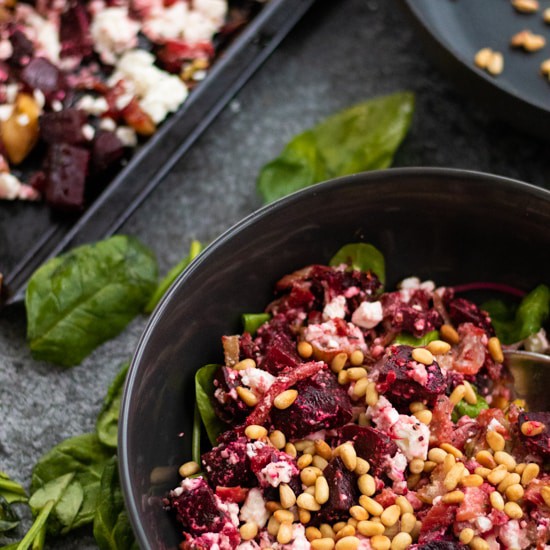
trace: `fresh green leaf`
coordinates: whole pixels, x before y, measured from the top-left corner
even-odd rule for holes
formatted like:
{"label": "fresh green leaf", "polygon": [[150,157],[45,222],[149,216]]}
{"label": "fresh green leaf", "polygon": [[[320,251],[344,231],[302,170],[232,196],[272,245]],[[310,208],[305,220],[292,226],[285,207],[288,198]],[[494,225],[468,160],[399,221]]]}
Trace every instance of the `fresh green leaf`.
{"label": "fresh green leaf", "polygon": [[33,545],[37,537],[39,536],[42,540],[44,527],[55,504],[53,500],[46,502],[35,519],[32,526],[17,546],[17,550],[27,550]]}
{"label": "fresh green leaf", "polygon": [[[51,530],[48,521],[48,530],[53,533],[66,532],[89,523],[93,520],[98,497],[102,472],[107,460],[111,458],[113,454],[112,450],[102,445],[96,434],[84,434],[66,440],[57,445],[41,458],[34,468],[32,475],[31,488],[33,495],[53,481],[65,475],[74,475],[71,484],[79,484],[82,490],[82,501],[79,500],[80,491],[71,488],[69,495],[62,505],[62,516],[55,515],[58,522],[52,522]],[[71,516],[75,518],[70,525],[64,525],[61,520],[65,520]]]}
{"label": "fresh green leaf", "polygon": [[3,546],[0,547],[0,550],[17,550],[20,543],[18,542],[14,543],[13,543]]}
{"label": "fresh green leaf", "polygon": [[19,518],[16,513],[11,506],[4,497],[0,495],[0,534],[4,533],[13,529],[19,524]]}
{"label": "fresh green leaf", "polygon": [[138,550],[125,507],[119,481],[116,458],[114,456],[106,465],[103,471],[98,501],[93,524],[93,533],[100,550]]}
{"label": "fresh green leaf", "polygon": [[64,366],[71,366],[79,363],[100,344],[118,334],[143,309],[155,287],[157,278],[157,266],[153,253],[135,239],[125,236],[116,236],[94,244],[84,245],[47,262],[32,275],[28,285],[25,299],[28,326],[27,335],[34,357]]}
{"label": "fresh green leaf", "polygon": [[217,416],[214,409],[212,401],[214,393],[213,379],[220,366],[215,364],[210,364],[204,366],[197,371],[195,377],[196,402],[209,439],[212,445],[215,445],[217,437],[226,428],[223,422]]}
{"label": "fresh green leaf", "polygon": [[317,125],[293,138],[278,157],[263,167],[258,178],[258,189],[266,202],[270,202],[300,189],[328,179],[368,170],[381,169],[390,166],[395,152],[407,133],[411,123],[414,106],[414,95],[409,92],[401,92],[386,96],[378,97],[354,106],[329,117]]}
{"label": "fresh green leaf", "polygon": [[452,419],[455,423],[463,416],[468,416],[472,418],[476,418],[482,410],[490,408],[487,401],[475,391],[475,387],[474,390],[477,397],[477,404],[471,404],[467,403],[464,399],[459,402],[454,408],[452,414]]}
{"label": "fresh green leaf", "polygon": [[513,344],[539,332],[549,315],[550,305],[550,289],[545,285],[539,285],[522,299],[519,306],[509,305],[500,300],[491,300],[482,304],[481,308],[488,312],[490,316],[497,335],[504,344]]}
{"label": "fresh green leaf", "polygon": [[27,501],[27,495],[25,489],[18,483],[10,479],[8,475],[0,470],[0,497],[3,497],[8,503],[19,502],[23,502]]}
{"label": "fresh green leaf", "polygon": [[382,253],[376,247],[371,244],[363,243],[351,243],[341,247],[329,262],[329,266],[337,266],[341,264],[346,264],[354,269],[364,271],[371,271],[376,274],[382,284],[385,284],[385,259]]}
{"label": "fresh green leaf", "polygon": [[163,280],[159,284],[145,307],[145,313],[151,313],[169,288],[177,278],[188,266],[191,262],[203,249],[203,247],[201,243],[197,241],[191,241],[189,254],[179,263],[171,269]]}
{"label": "fresh green leaf", "polygon": [[431,342],[439,338],[439,332],[436,330],[427,333],[421,337],[418,338],[408,333],[401,333],[396,336],[393,343],[397,345],[407,345],[416,347],[421,346],[425,346]]}
{"label": "fresh green leaf", "polygon": [[250,313],[246,314],[242,314],[243,330],[253,335],[254,335],[260,326],[267,322],[271,319],[271,315],[267,313]]}
{"label": "fresh green leaf", "polygon": [[197,401],[195,401],[194,414],[193,420],[192,443],[192,460],[196,462],[197,464],[201,464],[201,417]]}
{"label": "fresh green leaf", "polygon": [[34,514],[37,515],[41,509],[45,506],[47,502],[52,501],[56,504],[60,501],[63,495],[73,480],[74,476],[74,472],[70,472],[50,480],[33,492],[29,501],[29,505]]}
{"label": "fresh green leaf", "polygon": [[125,363],[122,367],[110,386],[101,411],[98,416],[96,424],[96,432],[98,437],[102,444],[115,449],[117,448],[118,421],[124,385],[129,367],[129,363]]}

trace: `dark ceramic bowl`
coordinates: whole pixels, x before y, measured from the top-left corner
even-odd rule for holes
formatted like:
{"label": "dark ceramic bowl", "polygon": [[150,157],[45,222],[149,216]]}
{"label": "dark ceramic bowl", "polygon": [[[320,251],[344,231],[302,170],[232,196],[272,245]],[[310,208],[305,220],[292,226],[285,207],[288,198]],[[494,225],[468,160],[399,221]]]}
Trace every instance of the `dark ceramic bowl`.
{"label": "dark ceramic bowl", "polygon": [[388,288],[409,274],[432,279],[441,285],[479,281],[504,282],[527,290],[550,279],[550,192],[524,183],[485,174],[453,170],[424,168],[390,170],[355,175],[315,186],[266,207],[243,220],[208,247],[172,287],[152,317],[140,341],[129,374],[121,412],[119,441],[121,478],[127,507],[137,537],[143,549],[175,549],[182,536],[168,514],[162,510],[160,497],[178,482],[177,467],[189,459],[194,402],[194,371],[203,364],[222,361],[221,335],[241,331],[240,313],[261,311],[271,298],[273,285],[281,276],[310,263],[327,262],[342,244],[360,241],[372,242],[386,257]]}

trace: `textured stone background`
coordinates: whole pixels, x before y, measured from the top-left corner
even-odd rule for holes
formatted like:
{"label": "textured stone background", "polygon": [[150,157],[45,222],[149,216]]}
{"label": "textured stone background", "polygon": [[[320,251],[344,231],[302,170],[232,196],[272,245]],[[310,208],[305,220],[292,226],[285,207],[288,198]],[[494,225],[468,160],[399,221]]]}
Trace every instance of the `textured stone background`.
{"label": "textured stone background", "polygon": [[[186,254],[192,238],[207,242],[262,204],[255,191],[255,178],[261,165],[276,155],[288,139],[330,113],[370,97],[409,88],[418,94],[413,126],[396,159],[395,166],[427,165],[460,167],[496,173],[544,186],[550,182],[548,144],[517,132],[506,125],[488,118],[481,107],[466,99],[431,65],[396,0],[328,0],[319,2],[202,137],[121,231],[138,237],[157,252],[162,274]],[[120,365],[130,358],[147,318],[136,319],[118,338],[102,346],[79,366],[67,371],[31,359],[25,340],[24,310],[16,305],[0,315],[0,468],[27,486],[33,464],[42,454],[62,439],[92,430],[104,393]],[[85,531],[50,543],[50,549],[96,549],[91,533]]]}

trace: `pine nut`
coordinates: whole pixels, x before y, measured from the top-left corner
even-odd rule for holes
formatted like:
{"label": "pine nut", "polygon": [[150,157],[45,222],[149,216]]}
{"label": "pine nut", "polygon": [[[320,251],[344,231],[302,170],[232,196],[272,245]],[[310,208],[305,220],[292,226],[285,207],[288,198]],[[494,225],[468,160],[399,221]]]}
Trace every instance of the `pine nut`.
{"label": "pine nut", "polygon": [[275,397],[273,403],[276,408],[282,410],[286,409],[292,405],[297,398],[298,394],[297,390],[293,389],[288,390],[284,391]]}
{"label": "pine nut", "polygon": [[521,429],[522,434],[528,437],[533,437],[541,434],[545,430],[546,426],[542,422],[534,421],[527,421],[523,422],[520,429]]}
{"label": "pine nut", "polygon": [[370,422],[369,421],[365,412],[361,412],[359,415],[358,420],[358,425],[361,426],[368,426]]}
{"label": "pine nut", "polygon": [[364,360],[364,355],[362,351],[360,350],[354,350],[351,354],[349,359],[352,366],[361,366]]}
{"label": "pine nut", "polygon": [[310,542],[314,540],[322,539],[322,535],[319,529],[313,526],[308,526],[305,530],[305,535],[308,541]]}
{"label": "pine nut", "polygon": [[295,505],[296,501],[296,497],[294,491],[289,485],[285,483],[281,483],[279,486],[279,495],[281,506],[286,509],[290,508]]}
{"label": "pine nut", "polygon": [[498,363],[502,363],[504,361],[504,357],[500,341],[497,337],[491,337],[488,342],[488,349],[491,356],[494,361]]}
{"label": "pine nut", "polygon": [[256,368],[256,363],[253,359],[249,358],[246,358],[236,363],[232,368],[237,371],[244,370],[248,368]]}
{"label": "pine nut", "polygon": [[273,513],[278,510],[282,509],[282,507],[280,503],[275,501],[267,501],[265,505],[266,509],[270,512]]}
{"label": "pine nut", "polygon": [[371,537],[377,535],[383,535],[385,528],[383,524],[367,520],[368,521],[359,521],[357,527],[357,531],[362,535],[366,537]]}
{"label": "pine nut", "polygon": [[279,430],[275,430],[269,434],[269,439],[271,443],[276,449],[280,450],[284,448],[286,444],[286,438],[284,434],[284,433]]}
{"label": "pine nut", "polygon": [[497,466],[492,454],[489,451],[483,450],[477,453],[475,458],[478,463],[482,466],[493,469]]}
{"label": "pine nut", "polygon": [[375,550],[389,550],[391,546],[391,541],[387,536],[381,535],[375,535],[370,539],[371,547]]}
{"label": "pine nut", "polygon": [[409,469],[411,473],[416,474],[423,472],[424,468],[424,462],[422,459],[418,458],[414,458],[409,464]]}
{"label": "pine nut", "polygon": [[282,524],[283,522],[287,522],[291,523],[294,521],[294,517],[293,513],[288,510],[285,510],[281,509],[274,512],[273,515],[278,522]]}
{"label": "pine nut", "polygon": [[329,487],[326,478],[323,476],[319,476],[315,482],[315,500],[320,504],[326,503],[329,499]]}
{"label": "pine nut", "polygon": [[293,458],[296,458],[297,454],[297,450],[294,444],[292,443],[287,443],[284,448],[286,454],[287,454]]}
{"label": "pine nut", "polygon": [[546,59],[541,63],[540,68],[541,73],[545,76],[550,76],[550,59]]}
{"label": "pine nut", "polygon": [[316,468],[312,467],[305,467],[300,473],[300,478],[304,485],[308,486],[312,486],[315,484],[316,480],[319,475]]}
{"label": "pine nut", "polygon": [[494,459],[497,464],[502,464],[506,466],[509,472],[513,472],[516,466],[516,461],[510,454],[503,451],[498,451],[494,453]]}
{"label": "pine nut", "polygon": [[358,520],[352,517],[351,516],[348,520],[348,525],[352,525],[355,529],[357,526],[357,525],[359,522]]}
{"label": "pine nut", "polygon": [[311,444],[310,440],[303,439],[303,440],[296,441],[294,444],[298,452],[304,452],[307,447]]}
{"label": "pine nut", "polygon": [[447,491],[451,491],[456,488],[461,478],[465,466],[461,463],[456,463],[450,470],[446,475],[444,479],[443,485]]}
{"label": "pine nut", "polygon": [[413,360],[419,363],[426,365],[431,365],[434,360],[432,353],[426,348],[419,347],[413,349],[411,355]]}
{"label": "pine nut", "polygon": [[298,517],[301,524],[308,525],[311,520],[311,513],[308,511],[301,508],[298,511]]}
{"label": "pine nut", "polygon": [[292,523],[284,521],[280,526],[277,535],[277,542],[280,544],[287,544],[291,542],[292,538]]}
{"label": "pine nut", "polygon": [[406,550],[412,543],[412,538],[410,534],[406,532],[400,532],[393,537],[391,544],[391,550]]}
{"label": "pine nut", "polygon": [[300,341],[297,346],[297,349],[298,353],[302,358],[307,359],[311,358],[313,354],[313,348],[311,344],[309,342],[305,341]]}
{"label": "pine nut", "polygon": [[364,495],[370,497],[375,493],[376,489],[376,484],[374,478],[369,474],[364,474],[359,477],[357,481],[360,492]]}
{"label": "pine nut", "polygon": [[524,497],[524,491],[523,487],[519,484],[513,484],[506,488],[505,492],[506,496],[509,501],[517,501]]}
{"label": "pine nut", "polygon": [[359,476],[366,474],[370,469],[370,465],[367,460],[364,459],[360,457],[357,457],[357,461],[356,466],[354,473]]}
{"label": "pine nut", "polygon": [[410,412],[413,414],[420,411],[425,410],[426,410],[426,405],[423,403],[419,401],[415,401],[415,402],[410,403],[409,408]]}
{"label": "pine nut", "polygon": [[326,537],[327,538],[322,538],[314,540],[310,542],[312,550],[333,550],[335,545],[334,539]]}
{"label": "pine nut", "polygon": [[355,506],[350,507],[349,512],[352,517],[358,521],[363,521],[368,519],[369,518],[369,514],[368,513],[362,506],[358,505],[353,505]]}
{"label": "pine nut", "polygon": [[395,504],[388,507],[384,510],[380,516],[382,522],[386,527],[390,527],[394,525],[398,521],[401,514],[401,508]]}
{"label": "pine nut", "polygon": [[516,465],[515,472],[516,473],[520,474],[520,476],[522,475],[527,465],[526,463],[520,463]]}
{"label": "pine nut", "polygon": [[464,399],[468,404],[472,404],[473,405],[477,404],[477,396],[473,388],[469,382],[464,380],[463,385],[465,386],[465,390]]}
{"label": "pine nut", "polygon": [[453,406],[457,405],[464,397],[466,390],[465,386],[463,384],[459,384],[461,385],[456,386],[449,396],[449,399]]}
{"label": "pine nut", "polygon": [[505,477],[500,483],[497,488],[498,491],[504,494],[507,488],[513,485],[520,483],[521,478],[520,478],[519,474],[515,473],[508,473]]}
{"label": "pine nut", "polygon": [[452,468],[456,463],[456,459],[455,458],[452,454],[448,453],[445,458],[443,462],[443,473],[447,474]]}
{"label": "pine nut", "polygon": [[512,0],[512,5],[518,12],[525,13],[533,13],[539,10],[539,2],[536,0]]}
{"label": "pine nut", "polygon": [[503,512],[512,519],[520,519],[523,515],[523,511],[519,505],[516,502],[510,501],[505,503]]}
{"label": "pine nut", "polygon": [[375,406],[378,401],[379,397],[378,391],[377,391],[375,382],[371,382],[367,385],[366,394],[366,404],[369,406]]}
{"label": "pine nut", "polygon": [[322,457],[318,455],[314,455],[313,458],[312,465],[322,470],[324,470],[328,465],[328,461]]}
{"label": "pine nut", "polygon": [[503,451],[505,447],[505,440],[501,434],[493,430],[486,432],[486,440],[490,447],[494,452],[499,451]]}
{"label": "pine nut", "polygon": [[239,528],[240,535],[243,540],[246,541],[254,539],[258,533],[258,525],[253,522],[247,522]]}
{"label": "pine nut", "polygon": [[442,500],[444,503],[449,504],[455,504],[460,503],[464,501],[465,495],[462,491],[459,490],[455,490],[450,492],[443,495]]}
{"label": "pine nut", "polygon": [[277,521],[273,515],[269,519],[267,526],[267,530],[270,535],[274,537],[276,537],[278,533],[280,525],[278,521]]}
{"label": "pine nut", "polygon": [[346,522],[345,521],[342,521],[338,522],[333,525],[333,529],[335,533],[335,537],[337,538],[340,531],[342,529],[346,526]]}
{"label": "pine nut", "polygon": [[540,472],[540,468],[538,464],[534,463],[530,463],[526,465],[526,466],[522,474],[521,482],[523,486],[527,486],[530,482],[538,476]]}
{"label": "pine nut", "polygon": [[505,465],[499,465],[491,471],[491,473],[487,476],[487,480],[493,485],[497,485],[506,477],[507,473],[507,469]]}
{"label": "pine nut", "polygon": [[347,354],[342,352],[343,353],[339,353],[332,359],[331,364],[331,370],[335,373],[340,373],[344,367],[348,359],[348,355]]}
{"label": "pine nut", "polygon": [[484,482],[484,480],[480,475],[476,474],[469,474],[471,475],[467,475],[460,480],[460,484],[465,487],[477,487],[481,486]]}
{"label": "pine nut", "polygon": [[345,536],[336,542],[335,550],[357,550],[360,542],[358,538],[354,536]]}
{"label": "pine nut", "polygon": [[481,477],[485,479],[490,474],[492,470],[489,468],[484,467],[480,466],[475,468],[474,473],[481,476]]}
{"label": "pine nut", "polygon": [[369,381],[367,377],[363,377],[356,382],[353,389],[353,396],[358,398],[366,395],[366,392]]}
{"label": "pine nut", "polygon": [[537,51],[545,47],[546,41],[544,36],[535,34],[529,30],[521,31],[512,37],[510,43],[512,47],[519,47],[524,49],[525,51],[530,52]]}
{"label": "pine nut", "polygon": [[482,538],[478,536],[475,536],[471,541],[469,544],[470,549],[473,550],[489,550],[490,548],[488,543]]}
{"label": "pine nut", "polygon": [[543,13],[543,19],[545,23],[550,23],[550,8],[546,8]]}
{"label": "pine nut", "polygon": [[448,453],[452,454],[455,458],[461,458],[463,457],[463,453],[458,449],[452,445],[448,443],[442,443],[439,447]]}
{"label": "pine nut", "polygon": [[444,461],[447,454],[443,449],[435,447],[435,448],[430,449],[428,453],[428,459],[431,461],[435,462],[436,464],[440,464]]}
{"label": "pine nut", "polygon": [[330,538],[334,539],[335,538],[335,534],[333,529],[331,525],[329,524],[324,523],[319,526],[319,530],[320,530],[323,536],[323,538]]}
{"label": "pine nut", "polygon": [[339,447],[339,455],[343,462],[346,468],[351,471],[355,470],[357,463],[357,457],[356,452],[353,446],[349,443],[345,443]]}
{"label": "pine nut", "polygon": [[315,500],[314,496],[307,493],[301,493],[297,498],[297,505],[302,508],[309,511],[320,511],[321,505]]}
{"label": "pine nut", "polygon": [[371,516],[379,516],[383,513],[384,509],[379,503],[370,497],[365,495],[361,495],[359,499],[360,505],[368,511]]}
{"label": "pine nut", "polygon": [[412,512],[405,512],[401,517],[401,524],[400,526],[402,531],[410,533],[413,531],[416,522],[416,518]]}
{"label": "pine nut", "polygon": [[407,487],[409,490],[413,490],[419,482],[421,478],[421,474],[412,474],[408,477],[407,482]]}
{"label": "pine nut", "polygon": [[460,531],[459,539],[462,544],[466,544],[466,545],[470,543],[474,537],[474,530],[470,528],[465,528]]}
{"label": "pine nut", "polygon": [[248,389],[241,386],[237,386],[236,390],[237,394],[242,401],[248,406],[253,407],[257,405],[258,399],[251,390]]}
{"label": "pine nut", "polygon": [[504,501],[502,495],[497,491],[493,491],[495,492],[490,493],[489,498],[490,496],[490,502],[493,508],[497,510],[502,511],[504,510]]}
{"label": "pine nut", "polygon": [[[481,48],[476,54],[474,58],[474,62],[476,66],[482,69],[486,69],[491,61],[493,54],[493,50],[489,48]],[[441,333],[442,338],[446,339],[443,334],[443,326],[442,326],[440,330],[440,335]],[[458,333],[456,333],[457,339],[456,343],[448,341],[452,344],[458,344]],[[443,325],[446,326],[450,325]]]}
{"label": "pine nut", "polygon": [[356,531],[354,526],[350,524],[346,524],[340,529],[336,532],[336,539],[337,541],[343,538],[353,536],[355,535]]}
{"label": "pine nut", "polygon": [[437,465],[438,464],[432,461],[428,460],[424,463],[424,470],[422,470],[426,473],[430,473],[434,470]]}
{"label": "pine nut", "polygon": [[348,377],[348,379],[352,381],[357,381],[363,378],[367,378],[367,370],[363,367],[351,367],[347,369]]}
{"label": "pine nut", "polygon": [[458,344],[460,340],[458,333],[452,326],[447,324],[443,324],[440,328],[439,332],[442,339],[452,345]]}
{"label": "pine nut", "polygon": [[448,343],[441,340],[434,340],[427,345],[427,349],[434,355],[443,355],[450,351],[451,346]]}
{"label": "pine nut", "polygon": [[550,486],[548,485],[547,485],[542,487],[541,491],[541,495],[545,503],[549,508],[550,506]]}
{"label": "pine nut", "polygon": [[197,473],[200,471],[200,465],[197,463],[193,461],[189,461],[180,466],[179,470],[178,471],[180,476],[183,477],[188,477]]}
{"label": "pine nut", "polygon": [[267,430],[265,427],[258,425],[250,425],[245,428],[245,435],[250,439],[261,439],[267,437]]}
{"label": "pine nut", "polygon": [[299,457],[296,463],[298,468],[301,470],[311,465],[313,458],[311,454],[306,453]]}
{"label": "pine nut", "polygon": [[413,416],[420,422],[426,425],[428,425],[432,422],[433,415],[431,411],[426,409],[427,410],[424,410],[413,413]]}
{"label": "pine nut", "polygon": [[348,373],[347,370],[341,370],[338,374],[338,382],[340,385],[344,385],[349,383]]}
{"label": "pine nut", "polygon": [[398,505],[400,509],[402,514],[409,513],[413,513],[414,510],[411,503],[409,502],[405,496],[400,495],[396,499],[395,504],[397,504]]}

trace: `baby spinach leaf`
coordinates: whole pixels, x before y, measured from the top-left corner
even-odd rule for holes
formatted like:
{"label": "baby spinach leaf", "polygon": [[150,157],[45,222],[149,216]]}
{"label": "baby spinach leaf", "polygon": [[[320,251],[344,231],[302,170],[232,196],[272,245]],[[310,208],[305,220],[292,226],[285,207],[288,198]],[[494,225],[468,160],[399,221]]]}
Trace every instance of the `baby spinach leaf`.
{"label": "baby spinach leaf", "polygon": [[151,313],[169,288],[176,279],[188,266],[191,262],[204,248],[200,242],[196,241],[192,241],[190,247],[189,254],[179,263],[171,269],[165,277],[159,284],[145,307],[145,313]]}
{"label": "baby spinach leaf", "polygon": [[500,300],[491,300],[482,304],[481,308],[487,311],[490,315],[496,334],[503,343],[510,344],[518,342],[539,331],[548,317],[550,308],[550,289],[543,284],[538,286],[524,297],[518,306],[507,304]]}
{"label": "baby spinach leaf", "polygon": [[196,402],[209,439],[212,445],[216,444],[217,436],[224,431],[225,427],[224,423],[218,418],[215,412],[212,401],[214,393],[213,379],[220,366],[215,364],[209,364],[200,368],[195,375],[195,382]]}
{"label": "baby spinach leaf", "polygon": [[264,166],[261,171],[257,183],[258,189],[266,202],[270,202],[300,189],[328,179],[364,171],[390,167],[395,152],[409,129],[414,108],[414,95],[410,92],[401,92],[390,95],[374,98],[332,115],[317,125],[293,138],[278,157]]}
{"label": "baby spinach leaf", "polygon": [[431,342],[439,338],[439,332],[436,330],[427,333],[421,337],[415,337],[411,334],[407,333],[401,333],[396,336],[393,343],[397,345],[407,345],[416,347],[421,346],[425,346]]}
{"label": "baby spinach leaf", "polygon": [[105,466],[101,479],[101,483],[93,525],[93,533],[100,550],[129,550],[138,549],[127,514],[119,482],[116,457],[112,457]]}
{"label": "baby spinach leaf", "polygon": [[0,497],[4,498],[8,504],[15,502],[23,502],[27,501],[27,495],[25,489],[18,483],[10,479],[8,475],[0,470]]}
{"label": "baby spinach leaf", "polygon": [[73,475],[71,484],[79,484],[82,490],[82,500],[79,499],[80,490],[72,488],[62,507],[62,517],[57,516],[58,520],[71,517],[75,518],[69,526],[60,522],[53,525],[52,532],[66,532],[91,522],[94,516],[100,485],[101,476],[106,462],[113,454],[111,450],[102,445],[96,434],[84,434],[63,441],[52,449],[39,460],[32,471],[31,490],[33,495],[41,489],[45,489],[48,483],[52,482],[65,475]]}
{"label": "baby spinach leaf", "polygon": [[243,331],[254,335],[260,326],[271,319],[271,315],[267,313],[248,313],[242,314]]}
{"label": "baby spinach leaf", "polygon": [[385,284],[385,259],[383,255],[377,248],[370,244],[364,243],[350,243],[339,249],[329,262],[329,266],[337,266],[341,264],[345,264],[357,270],[366,271],[371,271],[376,274],[382,284]]}
{"label": "baby spinach leaf", "polygon": [[476,418],[482,410],[490,408],[487,401],[481,396],[476,392],[477,400],[477,404],[471,404],[467,403],[464,399],[459,402],[454,408],[452,414],[452,418],[453,422],[457,422],[461,417],[466,415],[472,418]]}
{"label": "baby spinach leaf", "polygon": [[0,535],[15,528],[19,523],[19,518],[16,513],[4,497],[0,495]]}
{"label": "baby spinach leaf", "polygon": [[96,433],[101,443],[113,449],[117,449],[117,444],[118,422],[124,384],[129,367],[129,363],[125,363],[122,367],[110,386],[101,411],[98,416],[96,424]]}
{"label": "baby spinach leaf", "polygon": [[117,335],[143,309],[155,287],[157,278],[157,266],[153,253],[135,239],[125,236],[116,236],[94,244],[84,245],[47,262],[34,273],[28,284],[25,301],[28,325],[27,335],[34,358],[50,361],[63,366],[76,365],[101,343]]}

